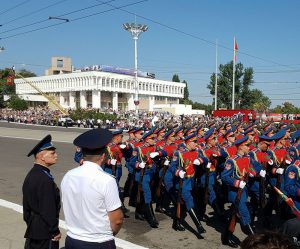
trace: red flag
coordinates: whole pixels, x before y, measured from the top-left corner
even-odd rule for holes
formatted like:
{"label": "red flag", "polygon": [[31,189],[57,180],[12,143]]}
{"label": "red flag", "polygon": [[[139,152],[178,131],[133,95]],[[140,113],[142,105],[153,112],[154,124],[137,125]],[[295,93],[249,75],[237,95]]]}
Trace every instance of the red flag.
{"label": "red flag", "polygon": [[236,62],[237,61],[236,52],[238,49],[238,45],[234,37],[234,62]]}
{"label": "red flag", "polygon": [[234,49],[237,50],[238,50],[238,45],[236,41],[235,42]]}
{"label": "red flag", "polygon": [[13,85],[14,83],[14,76],[10,75],[7,77],[6,84],[9,85]]}

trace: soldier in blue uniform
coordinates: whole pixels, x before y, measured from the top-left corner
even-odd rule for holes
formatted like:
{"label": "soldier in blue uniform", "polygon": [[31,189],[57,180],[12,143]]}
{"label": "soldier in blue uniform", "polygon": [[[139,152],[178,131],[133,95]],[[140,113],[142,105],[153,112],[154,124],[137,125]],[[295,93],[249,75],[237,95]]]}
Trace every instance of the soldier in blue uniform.
{"label": "soldier in blue uniform", "polygon": [[[297,209],[300,210],[300,160],[296,160],[294,163],[287,167],[284,177],[284,191],[288,197],[290,197],[293,201]],[[289,206],[288,210],[289,214],[287,216],[288,219],[293,217],[294,215]]]}
{"label": "soldier in blue uniform", "polygon": [[[253,170],[250,162],[250,158],[248,155],[249,151],[248,142],[248,138],[249,137],[245,136],[235,142],[235,144],[237,147],[237,155],[229,159],[225,163],[225,168],[221,174],[222,182],[229,187],[228,200],[233,205],[238,205],[238,213],[242,230],[245,234],[253,234],[253,230],[251,226],[251,217],[247,205],[248,194],[247,177],[246,175],[249,174],[255,175],[255,171]],[[237,247],[235,243],[231,239],[231,234],[227,229],[226,232],[222,234],[222,243],[233,247]],[[236,199],[238,191],[242,191],[241,196],[239,203],[236,203]]]}
{"label": "soldier in blue uniform", "polygon": [[[184,200],[185,206],[195,225],[197,229],[199,238],[202,238],[201,234],[206,232],[196,214],[195,210],[195,206],[192,194],[192,190],[194,185],[194,181],[195,167],[197,162],[201,159],[197,150],[196,149],[196,145],[197,137],[195,133],[185,138],[186,149],[180,153],[179,151],[175,152],[170,166],[168,170],[168,177],[172,176],[172,179],[174,184],[170,189],[170,185],[168,186],[168,190],[173,199],[177,189],[177,192],[177,199],[182,198]],[[173,224],[173,229],[182,231],[180,219],[182,219],[182,216],[175,218]],[[181,187],[181,197],[178,195],[180,192]],[[182,187],[179,185],[182,180]]]}

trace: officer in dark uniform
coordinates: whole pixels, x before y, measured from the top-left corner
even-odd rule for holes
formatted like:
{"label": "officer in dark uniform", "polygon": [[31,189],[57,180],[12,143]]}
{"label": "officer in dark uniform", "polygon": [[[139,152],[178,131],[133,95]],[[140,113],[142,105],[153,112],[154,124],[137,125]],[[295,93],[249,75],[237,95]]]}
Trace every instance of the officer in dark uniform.
{"label": "officer in dark uniform", "polygon": [[27,175],[24,181],[22,190],[23,192],[23,218],[27,225],[25,236],[26,240],[25,245],[25,249],[59,249],[59,239],[62,237],[58,226],[59,224],[59,213],[61,205],[60,202],[60,193],[49,168],[57,162],[57,154],[51,140],[52,140],[51,135],[47,135],[28,153],[28,157],[34,155],[35,159],[33,167]]}

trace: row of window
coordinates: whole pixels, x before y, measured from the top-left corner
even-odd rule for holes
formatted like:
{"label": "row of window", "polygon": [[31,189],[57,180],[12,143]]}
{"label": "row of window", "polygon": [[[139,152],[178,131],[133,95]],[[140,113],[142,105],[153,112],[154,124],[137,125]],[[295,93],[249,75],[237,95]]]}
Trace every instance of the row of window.
{"label": "row of window", "polygon": [[[102,88],[113,88],[128,89],[135,90],[135,82],[128,80],[120,80],[112,78],[102,78],[98,77],[93,83],[93,78],[75,78],[71,79],[51,80],[44,80],[36,82],[32,82],[32,84],[36,85],[39,89],[45,92],[49,92],[58,91],[62,88],[75,89],[82,87],[87,87],[92,86],[96,84],[98,86],[101,81],[102,85]],[[138,86],[139,91],[143,91],[160,92],[174,94],[183,94],[184,88],[177,86],[172,86],[160,84],[156,84],[148,82],[139,82],[139,88]],[[33,88],[28,84],[24,83],[22,84],[16,84],[17,92],[21,92],[25,93],[28,92],[32,92]]]}

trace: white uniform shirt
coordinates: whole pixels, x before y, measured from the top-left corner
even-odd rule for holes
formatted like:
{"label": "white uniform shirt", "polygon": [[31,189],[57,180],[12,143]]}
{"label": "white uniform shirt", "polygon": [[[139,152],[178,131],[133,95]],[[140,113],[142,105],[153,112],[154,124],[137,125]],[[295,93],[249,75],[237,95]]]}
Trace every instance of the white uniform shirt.
{"label": "white uniform shirt", "polygon": [[98,242],[100,243],[114,239],[108,215],[108,212],[115,210],[121,207],[118,189],[115,178],[104,172],[100,166],[92,162],[86,161],[82,165],[66,173],[61,183],[62,199],[68,236],[74,239],[91,242]]}

